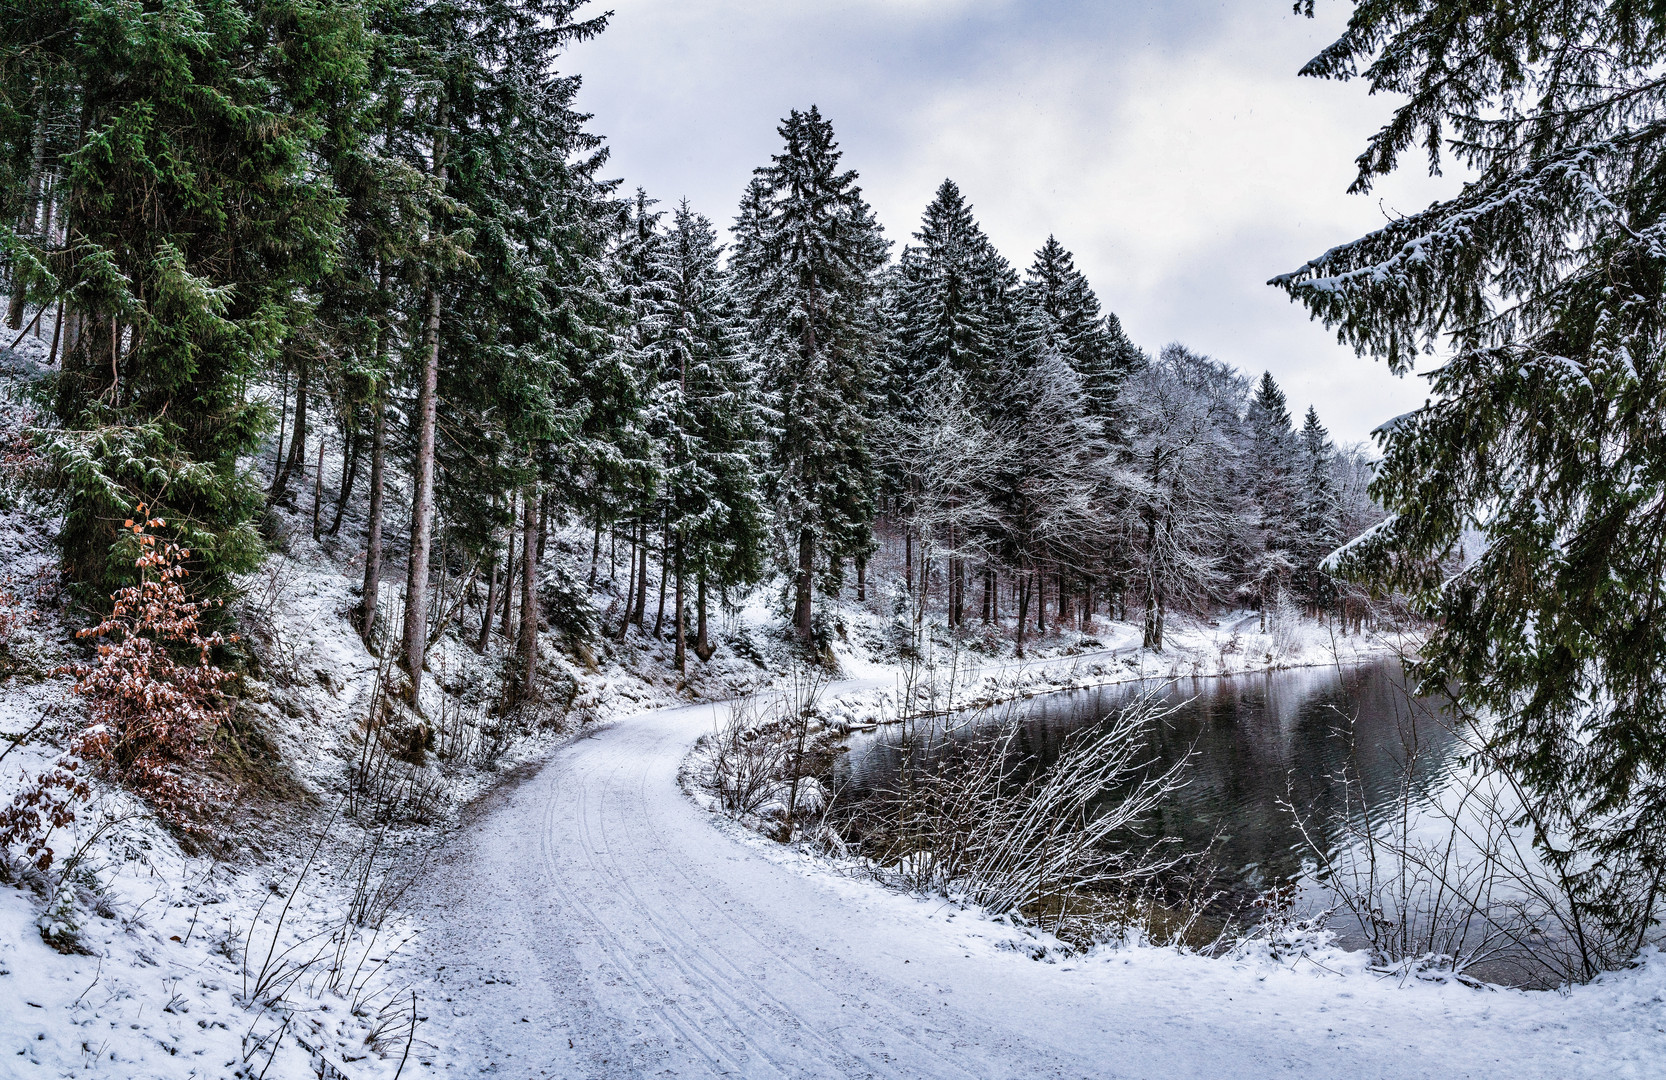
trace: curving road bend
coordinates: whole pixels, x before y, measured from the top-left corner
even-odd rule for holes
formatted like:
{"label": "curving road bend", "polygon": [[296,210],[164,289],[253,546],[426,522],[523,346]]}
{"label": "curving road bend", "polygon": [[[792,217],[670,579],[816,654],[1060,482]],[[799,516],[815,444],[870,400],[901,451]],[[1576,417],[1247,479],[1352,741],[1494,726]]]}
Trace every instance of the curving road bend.
{"label": "curving road bend", "polygon": [[1482,994],[1456,987],[1402,989],[1370,979],[1284,971],[1138,949],[1069,966],[1038,963],[1000,945],[1011,933],[974,915],[818,870],[779,847],[720,825],[678,788],[677,769],[695,739],[715,722],[713,706],[655,710],[591,732],[488,797],[410,899],[428,928],[423,938],[430,1020],[421,1037],[450,1055],[449,1072],[525,1077],[873,1077],[877,1078],[1379,1076],[1577,1076],[1598,1064],[1584,1053],[1610,1024],[1639,1040],[1641,1061],[1660,1046],[1622,1017],[1582,1016],[1569,998],[1566,1022],[1549,1023],[1528,994]]}

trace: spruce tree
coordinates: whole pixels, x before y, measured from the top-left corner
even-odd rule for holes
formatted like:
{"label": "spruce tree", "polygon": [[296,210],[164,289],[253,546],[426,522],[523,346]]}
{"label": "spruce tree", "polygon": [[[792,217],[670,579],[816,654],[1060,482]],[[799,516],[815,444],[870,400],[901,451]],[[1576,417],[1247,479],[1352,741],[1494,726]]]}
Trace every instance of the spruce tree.
{"label": "spruce tree", "polygon": [[830,124],[813,105],[807,112],[793,111],[778,130],[786,144],[770,165],[759,168],[738,217],[734,270],[748,319],[751,347],[768,413],[766,497],[774,508],[780,553],[793,578],[793,626],[802,639],[812,634],[812,591],[819,576],[822,590],[837,589],[839,560],[866,549],[875,481],[865,432],[872,359],[877,349],[878,270],[884,265],[888,246],[857,184],[857,172],[840,168],[841,155]]}
{"label": "spruce tree", "polygon": [[[1359,156],[1354,191],[1366,191],[1415,147],[1437,169],[1448,146],[1472,174],[1459,193],[1336,248],[1275,282],[1358,351],[1405,373],[1421,352],[1442,351],[1426,405],[1382,429],[1384,457],[1372,490],[1392,516],[1349,551],[1343,568],[1383,586],[1405,589],[1433,623],[1417,669],[1428,691],[1453,690],[1463,708],[1489,714],[1489,760],[1520,782],[1539,852],[1573,890],[1582,921],[1574,944],[1589,975],[1637,948],[1657,917],[1666,861],[1666,697],[1659,689],[1666,658],[1666,581],[1659,554],[1666,546],[1666,446],[1659,437],[1666,408],[1666,197],[1666,87],[1658,76],[1666,51],[1666,12],[1660,5],[1573,0],[1480,4],[1371,0],[1355,5],[1344,34],[1303,69],[1308,76],[1344,79],[1359,74],[1402,101]],[[1453,579],[1447,568],[1471,526],[1486,534],[1478,558]]]}
{"label": "spruce tree", "polygon": [[998,302],[1012,274],[978,225],[957,186],[945,178],[926,209],[913,243],[903,250],[896,273],[893,358],[896,369],[895,383],[917,386],[933,374],[956,375],[981,396],[986,395],[996,372],[1003,318]]}
{"label": "spruce tree", "polygon": [[1263,372],[1247,409],[1247,432],[1249,443],[1245,460],[1257,515],[1255,549],[1247,553],[1246,582],[1262,615],[1263,627],[1268,606],[1296,572],[1296,550],[1300,545],[1298,514],[1299,484],[1297,442],[1284,393],[1269,372]]}
{"label": "spruce tree", "polygon": [[1070,364],[1081,380],[1088,409],[1110,431],[1114,429],[1119,390],[1141,358],[1138,350],[1128,341],[1115,314],[1101,315],[1101,305],[1085,277],[1074,265],[1072,254],[1050,234],[1025,276],[1021,294],[1044,318],[1044,332],[1049,344]]}
{"label": "spruce tree", "polygon": [[[418,8],[412,22],[432,78],[428,171],[449,200],[435,224],[435,240],[412,271],[420,283],[419,332],[414,353],[413,496],[402,661],[413,688],[419,688],[429,626],[428,590],[436,511],[444,511],[463,547],[487,545],[494,525],[527,530],[526,512],[540,513],[544,496],[579,437],[574,374],[614,348],[601,259],[612,202],[593,174],[605,156],[573,106],[579,79],[555,70],[561,50],[602,30],[606,18],[577,20],[581,0],[478,0],[468,3]],[[518,574],[523,620],[536,615],[536,551],[522,547],[523,573]],[[467,273],[455,272],[438,240],[453,233],[468,246]],[[521,691],[533,687],[536,644],[522,635]],[[524,510],[520,523],[498,518],[513,492]]]}
{"label": "spruce tree", "polygon": [[1343,532],[1341,492],[1334,471],[1335,448],[1314,407],[1309,406],[1299,438],[1301,446],[1296,522],[1295,570],[1297,583],[1305,600],[1317,610],[1330,606],[1335,600],[1334,583],[1322,567],[1324,561],[1344,540]]}
{"label": "spruce tree", "polygon": [[64,298],[64,341],[56,404],[59,425],[46,446],[60,470],[68,507],[60,541],[66,570],[88,600],[101,599],[132,574],[133,554],[119,543],[121,523],[141,501],[188,547],[199,588],[224,589],[226,575],[253,567],[262,547],[251,522],[262,501],[258,482],[246,465],[268,424],[266,409],[246,388],[291,334],[310,319],[312,301],[334,251],[341,210],[339,199],[314,173],[315,148],[328,102],[349,95],[365,75],[365,37],[356,5],[263,5],[232,0],[185,0],[162,8],[109,1],[48,3],[8,7],[0,22],[0,48],[39,89],[14,100],[63,101],[77,124],[57,161],[67,235],[61,246],[38,233],[12,244],[14,278],[25,278],[37,299]]}
{"label": "spruce tree", "polygon": [[684,669],[687,647],[684,599],[695,590],[696,650],[703,660],[711,655],[707,613],[709,592],[757,580],[765,519],[756,486],[757,415],[752,386],[746,372],[742,338],[721,264],[721,249],[709,220],[693,212],[684,200],[674,212],[672,227],[657,246],[651,277],[654,286],[646,318],[639,321],[649,336],[645,349],[659,381],[648,414],[648,424],[660,453],[665,525],[672,539],[671,568],[677,579],[675,631],[677,667]]}

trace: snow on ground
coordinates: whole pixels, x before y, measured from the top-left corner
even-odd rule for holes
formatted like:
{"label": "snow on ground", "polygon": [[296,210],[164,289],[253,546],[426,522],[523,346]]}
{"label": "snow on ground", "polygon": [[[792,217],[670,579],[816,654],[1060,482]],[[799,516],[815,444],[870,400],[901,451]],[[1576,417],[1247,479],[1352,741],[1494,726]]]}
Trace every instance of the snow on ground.
{"label": "snow on ground", "polygon": [[693,741],[720,719],[721,708],[691,706],[644,713],[594,731],[491,796],[412,898],[412,910],[428,927],[420,970],[435,1003],[423,1058],[436,1073],[532,1076],[961,1077],[1650,1077],[1666,1066],[1666,963],[1651,953],[1639,967],[1562,995],[1388,978],[1370,972],[1363,957],[1319,945],[1278,960],[1262,946],[1217,959],[1132,944],[1069,957],[1032,933],[941,900],[902,895],[716,818],[678,791],[677,772]]}
{"label": "snow on ground", "polygon": [[821,715],[850,727],[872,726],[896,717],[899,697],[912,693],[916,709],[946,710],[984,707],[1014,699],[1132,681],[1211,677],[1287,668],[1344,666],[1392,655],[1411,655],[1419,644],[1415,634],[1385,629],[1350,635],[1310,618],[1261,631],[1256,612],[1234,611],[1206,620],[1171,614],[1162,651],[1143,648],[1140,625],[1096,619],[1092,632],[1066,631],[1031,647],[1026,658],[1018,658],[1009,648],[991,655],[956,646],[948,639],[935,643],[927,658],[911,669],[899,663],[881,663],[849,646],[837,650],[842,671],[863,686],[828,696],[820,706]]}

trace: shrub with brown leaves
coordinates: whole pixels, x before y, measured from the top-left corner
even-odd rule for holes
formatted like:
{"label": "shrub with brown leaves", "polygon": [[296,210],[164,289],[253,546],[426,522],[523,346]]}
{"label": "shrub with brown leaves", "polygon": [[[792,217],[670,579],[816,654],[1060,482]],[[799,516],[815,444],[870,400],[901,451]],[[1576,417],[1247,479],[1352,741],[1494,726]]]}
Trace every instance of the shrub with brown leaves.
{"label": "shrub with brown leaves", "polygon": [[113,593],[113,610],[99,625],[79,631],[78,638],[97,640],[95,661],[58,670],[77,678],[71,690],[86,702],[88,724],[73,737],[66,753],[0,813],[0,843],[23,846],[30,860],[44,870],[54,858],[46,837],[75,819],[73,803],[88,796],[82,765],[105,768],[147,801],[162,819],[187,831],[202,831],[201,821],[222,793],[219,786],[189,769],[207,755],[210,735],[228,709],[224,686],[234,676],[211,663],[211,650],[226,640],[218,633],[203,636],[198,623],[203,612],[219,601],[192,601],[183,585],[190,552],[149,532],[166,524],[161,518],[143,519],[144,505],[139,505],[139,520],[124,523],[139,545],[139,582]]}
{"label": "shrub with brown leaves", "polygon": [[[147,531],[166,525],[160,517],[142,521],[144,505],[139,505],[140,521],[125,522],[140,546],[140,583],[116,590],[113,611],[97,626],[80,631],[77,637],[98,639],[96,661],[72,669],[78,680],[71,690],[86,700],[90,722],[73,743],[72,752],[83,760],[106,764],[171,823],[188,828],[208,810],[219,789],[202,778],[184,776],[185,768],[206,756],[209,736],[225,714],[228,702],[222,687],[234,676],[211,663],[211,650],[226,640],[219,634],[202,635],[198,619],[219,600],[191,601],[183,585],[190,551],[170,542],[161,542]],[[194,654],[194,662],[181,663],[179,653]]]}

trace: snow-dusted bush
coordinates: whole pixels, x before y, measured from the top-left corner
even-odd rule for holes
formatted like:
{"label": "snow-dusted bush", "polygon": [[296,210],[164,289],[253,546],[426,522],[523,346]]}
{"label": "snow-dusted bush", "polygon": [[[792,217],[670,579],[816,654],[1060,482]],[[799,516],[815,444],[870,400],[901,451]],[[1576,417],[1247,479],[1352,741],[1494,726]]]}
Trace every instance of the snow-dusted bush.
{"label": "snow-dusted bush", "polygon": [[839,750],[839,731],[822,721],[817,702],[827,679],[817,669],[795,669],[789,689],[756,705],[755,699],[739,699],[731,704],[725,723],[699,741],[697,773],[703,786],[727,813],[754,820],[783,841],[791,838],[803,815],[822,815],[831,800],[819,777],[828,772]]}
{"label": "snow-dusted bush", "polygon": [[833,819],[847,837],[857,837],[861,854],[900,875],[908,887],[963,897],[995,913],[1047,918],[1054,933],[1082,940],[1093,939],[1111,912],[1129,913],[1128,898],[1176,863],[1139,839],[1135,830],[1166,794],[1181,786],[1184,761],[1157,775],[1147,775],[1144,732],[1156,716],[1154,704],[1143,703],[1118,713],[1105,728],[1083,730],[1069,738],[1055,763],[1040,769],[1022,750],[1022,716],[1014,707],[999,716],[946,731],[938,724],[925,723],[902,742],[903,760],[889,792],[834,811]]}
{"label": "snow-dusted bush", "polygon": [[97,660],[73,669],[77,680],[71,691],[85,701],[89,722],[71,743],[73,757],[107,766],[124,782],[144,797],[166,822],[194,829],[219,792],[215,784],[186,770],[207,754],[209,737],[229,705],[223,688],[234,676],[211,663],[210,652],[226,640],[219,634],[202,635],[198,620],[218,600],[191,600],[183,584],[190,551],[170,542],[161,542],[149,531],[166,525],[162,518],[143,519],[144,504],[138,506],[139,520],[124,523],[139,546],[139,583],[116,590],[113,611],[98,625],[78,632],[78,638],[97,640]]}
{"label": "snow-dusted bush", "polygon": [[[98,641],[96,660],[62,670],[76,678],[71,692],[85,701],[87,722],[72,738],[65,754],[21,790],[0,814],[0,844],[22,847],[28,860],[43,871],[53,862],[50,834],[74,821],[76,802],[88,797],[84,765],[105,768],[149,802],[163,820],[187,830],[195,830],[219,793],[218,786],[190,769],[206,755],[209,736],[228,706],[222,687],[233,676],[210,662],[210,651],[225,640],[217,633],[205,636],[199,631],[199,616],[218,601],[193,601],[183,587],[189,551],[171,543],[162,543],[149,531],[166,525],[161,518],[144,519],[141,505],[138,520],[124,523],[138,547],[139,583],[116,590],[112,612],[98,625],[78,632],[79,637]],[[183,663],[176,654],[183,652],[193,658]]]}

